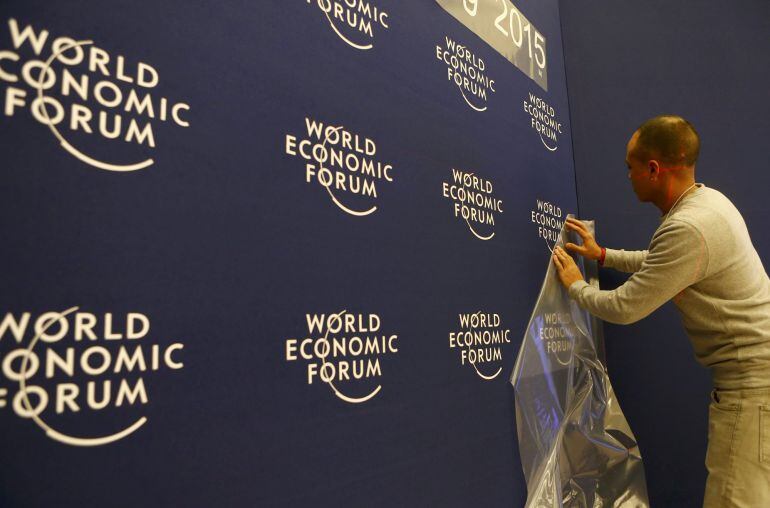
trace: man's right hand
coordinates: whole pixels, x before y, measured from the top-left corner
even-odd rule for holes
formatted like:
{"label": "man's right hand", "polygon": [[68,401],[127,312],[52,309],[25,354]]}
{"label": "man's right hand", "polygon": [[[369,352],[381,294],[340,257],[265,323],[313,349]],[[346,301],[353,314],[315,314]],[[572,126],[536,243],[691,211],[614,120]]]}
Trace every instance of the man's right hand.
{"label": "man's right hand", "polygon": [[582,222],[573,218],[566,218],[566,227],[571,230],[576,232],[582,239],[583,245],[577,245],[573,243],[568,243],[564,246],[568,251],[573,252],[592,260],[599,260],[601,256],[601,248],[596,242],[593,236]]}

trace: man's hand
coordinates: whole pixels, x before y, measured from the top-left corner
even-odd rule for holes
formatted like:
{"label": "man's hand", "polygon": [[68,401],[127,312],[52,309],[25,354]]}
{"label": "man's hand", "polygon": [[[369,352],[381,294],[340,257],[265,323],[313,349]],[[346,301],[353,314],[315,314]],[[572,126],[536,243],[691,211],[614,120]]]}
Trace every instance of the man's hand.
{"label": "man's hand", "polygon": [[560,279],[565,288],[569,289],[570,286],[575,282],[579,280],[584,280],[582,274],[574,261],[570,255],[560,247],[556,247],[554,250],[553,259],[555,265]]}
{"label": "man's hand", "polygon": [[582,239],[584,245],[577,245],[573,243],[568,243],[564,246],[568,251],[573,252],[592,260],[599,260],[601,256],[601,248],[596,242],[593,236],[582,222],[573,218],[567,218],[566,223],[566,227],[571,230],[577,232]]}

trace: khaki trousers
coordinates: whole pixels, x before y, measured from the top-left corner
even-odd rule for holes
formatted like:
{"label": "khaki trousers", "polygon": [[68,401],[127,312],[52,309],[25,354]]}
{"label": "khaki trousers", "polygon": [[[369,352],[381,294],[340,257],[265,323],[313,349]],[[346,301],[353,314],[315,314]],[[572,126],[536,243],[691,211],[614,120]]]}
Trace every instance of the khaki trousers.
{"label": "khaki trousers", "polygon": [[708,471],[704,502],[704,508],[770,508],[770,388],[737,390],[713,390],[709,412],[708,450],[706,456],[706,467]]}

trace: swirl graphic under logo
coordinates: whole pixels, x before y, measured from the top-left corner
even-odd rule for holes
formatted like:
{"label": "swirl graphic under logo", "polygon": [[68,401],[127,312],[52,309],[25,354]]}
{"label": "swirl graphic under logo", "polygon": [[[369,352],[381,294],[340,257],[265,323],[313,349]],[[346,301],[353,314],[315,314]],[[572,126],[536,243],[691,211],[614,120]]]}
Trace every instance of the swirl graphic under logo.
{"label": "swirl graphic under logo", "polygon": [[78,159],[87,164],[99,169],[118,172],[127,172],[139,170],[151,166],[154,162],[152,157],[137,163],[122,165],[112,164],[98,160],[84,153],[68,142],[54,125],[49,116],[44,100],[46,97],[43,90],[43,78],[50,68],[53,61],[66,51],[73,48],[93,44],[92,40],[82,40],[64,46],[58,51],[52,54],[46,61],[41,73],[41,76],[36,86],[38,97],[42,105],[41,109],[47,125],[54,136],[56,137],[63,149]]}
{"label": "swirl graphic under logo", "polygon": [[539,132],[538,132],[540,139],[542,143],[548,150],[552,152],[557,150],[558,146],[558,145],[554,147],[550,147],[544,140],[541,133]]}
{"label": "swirl graphic under logo", "polygon": [[[474,368],[479,377],[487,381],[495,379],[502,371],[502,366],[500,366],[494,374],[490,375],[486,375],[481,372],[477,366],[476,363],[470,360],[470,354],[468,357],[470,363]],[[472,316],[479,316],[483,311],[479,310]],[[468,347],[469,354],[470,352],[470,344]]]}
{"label": "swirl graphic under logo", "polygon": [[[467,218],[464,218],[465,221],[473,235],[477,237],[479,239],[485,241],[492,239],[494,237],[495,233],[494,231],[490,234],[486,236],[479,234],[472,226]],[[466,175],[471,176],[475,173],[471,172]]]}
{"label": "swirl graphic under logo", "polygon": [[489,236],[483,236],[476,232],[470,223],[467,218],[465,220],[470,230],[474,235],[475,236],[481,240],[485,240],[483,241],[489,240],[494,237],[495,233],[496,232],[492,232]]}
{"label": "swirl graphic under logo", "polygon": [[22,361],[19,384],[20,391],[22,398],[22,403],[30,414],[34,422],[52,439],[68,445],[87,447],[105,445],[127,437],[141,427],[147,422],[147,418],[143,416],[129,426],[118,432],[101,437],[91,438],[75,437],[56,430],[47,423],[33,410],[28,396],[29,392],[40,394],[44,390],[39,387],[26,388],[26,374],[30,356],[35,346],[42,336],[54,323],[64,319],[67,315],[77,311],[79,307],[72,307],[51,318],[34,337],[27,348],[27,353]]}
{"label": "swirl graphic under logo", "polygon": [[476,106],[470,101],[469,100],[465,94],[462,87],[459,85],[457,85],[465,101],[470,107],[476,111],[481,112],[485,111],[487,110],[487,106],[480,108]]}
{"label": "swirl graphic under logo", "polygon": [[341,32],[336,25],[329,14],[331,10],[331,1],[327,0],[328,9],[325,9],[323,5],[325,0],[318,0],[317,3],[319,7],[324,13],[331,27],[336,34],[346,43],[352,47],[359,50],[368,50],[372,49],[373,45],[372,43],[367,44],[363,45],[362,44],[358,44],[352,41]]}
{"label": "swirl graphic under logo", "polygon": [[[379,385],[370,393],[363,397],[350,397],[341,392],[335,385],[331,379],[325,381],[330,387],[336,396],[347,403],[357,404],[365,402],[376,396],[383,386]],[[323,340],[328,343],[328,336],[333,322],[339,321],[342,327],[342,315],[346,313],[346,310],[343,310],[338,313],[331,315],[328,321],[326,333]],[[324,367],[327,365],[326,358],[327,354],[322,357],[322,365],[319,371],[323,372]]]}
{"label": "swirl graphic under logo", "polygon": [[[357,211],[349,208],[340,202],[331,190],[331,185],[325,187],[333,202],[342,210],[351,215],[360,217],[369,215],[377,210],[377,206],[373,206],[369,209],[365,211]],[[344,127],[341,125],[336,127],[327,127],[323,142],[321,146],[325,146],[329,140],[330,132],[337,132]]]}

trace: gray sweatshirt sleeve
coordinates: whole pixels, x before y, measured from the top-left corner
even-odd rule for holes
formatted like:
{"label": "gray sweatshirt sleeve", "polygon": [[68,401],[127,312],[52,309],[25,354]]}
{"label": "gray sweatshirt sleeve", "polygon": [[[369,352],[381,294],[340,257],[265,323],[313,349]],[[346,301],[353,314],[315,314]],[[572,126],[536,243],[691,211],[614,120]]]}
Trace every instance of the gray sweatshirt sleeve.
{"label": "gray sweatshirt sleeve", "polygon": [[580,306],[599,318],[612,323],[627,324],[635,322],[645,317],[686,288],[702,279],[706,272],[708,264],[708,250],[704,238],[696,228],[684,221],[672,219],[659,228],[652,240],[649,251],[639,270],[630,277],[626,283],[614,290],[600,290],[589,285],[584,281],[577,281],[570,286],[569,294]]}
{"label": "gray sweatshirt sleeve", "polygon": [[615,250],[607,248],[604,262],[604,266],[628,273],[633,273],[639,271],[648,254],[648,250],[636,251]]}

